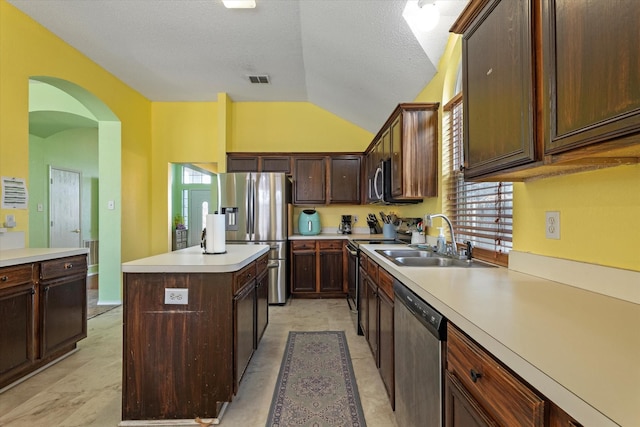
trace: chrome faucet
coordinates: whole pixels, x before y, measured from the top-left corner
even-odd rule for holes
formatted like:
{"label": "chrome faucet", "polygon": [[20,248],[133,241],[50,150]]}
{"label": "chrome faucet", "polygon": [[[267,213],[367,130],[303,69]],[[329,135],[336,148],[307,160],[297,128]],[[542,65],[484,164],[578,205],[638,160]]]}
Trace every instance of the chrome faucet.
{"label": "chrome faucet", "polygon": [[458,256],[456,241],[453,226],[451,222],[448,217],[443,214],[428,214],[423,217],[427,226],[432,227],[432,219],[440,217],[448,224],[449,229],[452,240],[452,256]]}

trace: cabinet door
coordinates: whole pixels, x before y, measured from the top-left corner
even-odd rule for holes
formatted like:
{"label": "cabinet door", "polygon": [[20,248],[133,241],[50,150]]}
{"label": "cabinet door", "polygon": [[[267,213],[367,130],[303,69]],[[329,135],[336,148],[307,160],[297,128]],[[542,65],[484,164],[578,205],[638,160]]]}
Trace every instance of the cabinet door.
{"label": "cabinet door", "polygon": [[532,162],[536,159],[536,149],[534,137],[535,120],[534,75],[532,36],[532,1],[490,0],[463,37],[463,63],[464,131],[465,177],[472,178],[503,169]]}
{"label": "cabinet door", "polygon": [[319,292],[346,293],[344,272],[345,260],[344,250],[345,240],[335,239],[337,240],[317,240],[319,269]]}
{"label": "cabinet door", "polygon": [[[4,289],[0,287],[0,335],[0,381],[0,388],[12,381],[17,373],[31,365],[35,358],[34,349],[34,297],[35,291],[33,283],[26,283],[21,285],[14,285]],[[5,270],[0,270],[0,278],[9,277]],[[28,280],[31,280],[30,267]]]}
{"label": "cabinet door", "polygon": [[44,357],[63,347],[73,344],[87,335],[86,328],[87,303],[86,298],[86,274],[71,277],[58,279],[54,281],[41,283],[41,303],[40,308],[41,318],[40,357]]}
{"label": "cabinet door", "polygon": [[[368,335],[369,331],[368,328],[368,288],[366,278],[367,276],[366,269],[362,267],[359,267],[358,286],[358,319],[361,332],[364,337],[368,342]],[[361,261],[362,264],[362,258]]]}
{"label": "cabinet door", "polygon": [[237,392],[238,385],[253,354],[254,347],[255,327],[254,309],[255,305],[255,281],[242,290],[234,299],[234,334],[235,338],[234,383],[234,392]]}
{"label": "cabinet door", "polygon": [[294,204],[326,204],[326,157],[309,157],[307,158],[294,158]]}
{"label": "cabinet door", "polygon": [[640,44],[640,4],[635,0],[621,0],[614,3],[603,1],[547,0],[543,2],[543,52],[545,80],[550,86],[543,91],[544,96],[545,120],[545,154],[558,153],[571,149],[617,138],[640,131],[640,66],[637,55]]}
{"label": "cabinet door", "polygon": [[227,173],[242,172],[259,172],[259,156],[239,156],[227,155]]}
{"label": "cabinet door", "polygon": [[467,392],[462,384],[458,381],[456,377],[447,372],[445,374],[445,412],[444,419],[446,427],[496,427],[498,426],[484,411],[476,400]]}
{"label": "cabinet door", "polygon": [[379,367],[378,338],[378,295],[377,286],[369,278],[366,280],[367,292],[367,297],[368,329],[368,342],[373,355],[376,367]]}
{"label": "cabinet door", "polygon": [[403,192],[402,171],[403,167],[402,138],[402,116],[401,114],[393,120],[389,131],[386,134],[390,140],[391,154],[391,191],[394,196],[401,196]]}
{"label": "cabinet door", "polygon": [[265,271],[256,279],[256,335],[254,344],[254,348],[257,349],[260,341],[268,324],[268,295],[269,275],[267,271]]}
{"label": "cabinet door", "polygon": [[360,171],[361,160],[360,156],[340,156],[331,158],[330,169],[330,203],[341,203],[360,204],[360,199],[361,188],[360,184],[361,170]]}
{"label": "cabinet door", "polygon": [[394,369],[394,302],[383,292],[379,290],[379,358],[380,362],[379,371],[389,397],[392,408],[395,409],[395,392]]}
{"label": "cabinet door", "polygon": [[292,277],[292,293],[298,293],[303,292],[307,293],[316,291],[316,255],[315,251],[292,251],[292,268],[293,272]]}

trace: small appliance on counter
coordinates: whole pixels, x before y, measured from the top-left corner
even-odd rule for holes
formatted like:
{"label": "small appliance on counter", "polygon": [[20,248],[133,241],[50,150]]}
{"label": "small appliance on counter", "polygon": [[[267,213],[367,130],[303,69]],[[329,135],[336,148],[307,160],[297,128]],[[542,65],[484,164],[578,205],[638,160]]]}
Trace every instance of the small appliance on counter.
{"label": "small appliance on counter", "polygon": [[315,235],[320,234],[321,228],[320,220],[318,212],[314,209],[305,209],[300,213],[298,226],[299,233],[303,235]]}
{"label": "small appliance on counter", "polygon": [[370,234],[380,234],[382,233],[382,229],[379,223],[377,218],[374,214],[370,213],[367,218],[367,223],[370,229]]}
{"label": "small appliance on counter", "polygon": [[342,219],[340,225],[339,223],[338,232],[342,234],[351,234],[352,232],[352,216],[350,215],[342,215]]}

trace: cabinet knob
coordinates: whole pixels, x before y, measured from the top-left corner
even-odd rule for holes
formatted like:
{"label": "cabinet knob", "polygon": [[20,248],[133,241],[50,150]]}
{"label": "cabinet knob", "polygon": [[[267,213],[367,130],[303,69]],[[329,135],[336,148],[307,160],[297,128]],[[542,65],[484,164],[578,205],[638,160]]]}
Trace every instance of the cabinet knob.
{"label": "cabinet knob", "polygon": [[65,263],[64,265],[64,269],[69,269],[73,268],[73,264],[71,263]]}
{"label": "cabinet knob", "polygon": [[478,372],[477,372],[473,369],[471,369],[470,372],[470,376],[472,380],[474,383],[478,381],[482,376],[482,374]]}
{"label": "cabinet knob", "polygon": [[8,281],[8,276],[2,276],[1,278],[0,276],[0,281],[4,282]]}

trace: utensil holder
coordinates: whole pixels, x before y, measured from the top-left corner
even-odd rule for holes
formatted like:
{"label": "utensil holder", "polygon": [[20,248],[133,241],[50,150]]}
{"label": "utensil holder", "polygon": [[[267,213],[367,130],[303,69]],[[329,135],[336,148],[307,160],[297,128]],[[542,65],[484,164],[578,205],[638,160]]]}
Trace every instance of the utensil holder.
{"label": "utensil holder", "polygon": [[396,237],[396,232],[395,228],[393,224],[386,223],[384,224],[383,225],[383,234],[384,238],[393,239],[397,238]]}

